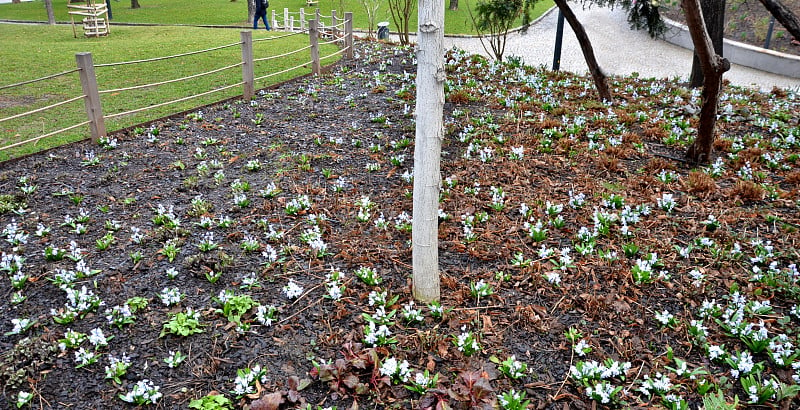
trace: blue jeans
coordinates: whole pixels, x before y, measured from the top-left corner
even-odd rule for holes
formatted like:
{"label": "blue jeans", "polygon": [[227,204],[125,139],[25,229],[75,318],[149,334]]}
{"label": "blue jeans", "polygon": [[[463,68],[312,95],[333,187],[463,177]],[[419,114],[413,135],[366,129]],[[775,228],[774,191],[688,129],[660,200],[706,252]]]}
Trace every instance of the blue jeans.
{"label": "blue jeans", "polygon": [[271,28],[269,24],[267,18],[267,14],[265,10],[263,13],[257,13],[254,18],[253,27],[253,29],[257,29],[258,19],[262,19],[266,28],[266,30],[271,30]]}

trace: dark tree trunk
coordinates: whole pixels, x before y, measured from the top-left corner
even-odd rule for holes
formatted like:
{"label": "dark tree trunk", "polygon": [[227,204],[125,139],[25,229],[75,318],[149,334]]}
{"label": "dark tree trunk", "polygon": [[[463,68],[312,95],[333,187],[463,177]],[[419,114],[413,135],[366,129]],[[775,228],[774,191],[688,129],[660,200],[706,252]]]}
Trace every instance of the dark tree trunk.
{"label": "dark tree trunk", "polygon": [[54,14],[53,6],[52,4],[52,0],[46,0],[44,1],[48,19],[48,24],[52,25],[56,25],[56,20]]}
{"label": "dark tree trunk", "polygon": [[[710,37],[716,54],[720,56],[724,56],[723,52],[726,0],[700,0],[702,12],[702,16],[706,26],[706,29]],[[692,67],[689,80],[691,88],[696,88],[702,86],[704,82],[703,72],[701,66],[697,53],[694,53]]]}
{"label": "dark tree trunk", "polygon": [[131,9],[136,9],[141,7],[138,0],[131,0]]}
{"label": "dark tree trunk", "polygon": [[767,9],[783,26],[796,40],[800,41],[800,20],[794,13],[778,0],[760,0],[761,2]]}
{"label": "dark tree trunk", "polygon": [[565,18],[570,25],[578,40],[585,58],[587,64],[601,100],[607,101],[611,101],[612,98],[606,75],[604,74],[595,57],[590,40],[583,27],[568,5],[566,0],[554,0],[555,4],[559,7]]}
{"label": "dark tree trunk", "polygon": [[459,6],[459,1],[457,0],[450,0],[449,3],[449,10],[453,11],[457,11]]}
{"label": "dark tree trunk", "polygon": [[255,1],[257,0],[247,0],[248,10],[248,21],[252,24],[254,20],[255,16]]}
{"label": "dark tree trunk", "polygon": [[695,163],[706,163],[710,161],[711,152],[715,136],[716,117],[718,109],[719,96],[722,86],[722,74],[730,69],[730,62],[714,52],[713,45],[704,23],[699,0],[681,0],[681,6],[684,11],[687,25],[689,29],[696,53],[701,65],[704,77],[702,95],[702,105],[697,130],[697,136],[694,142],[687,151],[686,155],[689,160]]}

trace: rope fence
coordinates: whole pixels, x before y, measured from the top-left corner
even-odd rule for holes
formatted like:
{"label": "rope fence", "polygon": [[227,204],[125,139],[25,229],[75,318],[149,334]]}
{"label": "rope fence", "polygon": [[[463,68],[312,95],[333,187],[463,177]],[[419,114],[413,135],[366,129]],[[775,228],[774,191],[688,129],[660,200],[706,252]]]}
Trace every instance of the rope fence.
{"label": "rope fence", "polygon": [[[329,59],[342,55],[347,59],[353,59],[353,46],[352,13],[345,13],[345,18],[337,18],[334,10],[330,16],[321,16],[318,8],[312,16],[317,18],[305,21],[303,9],[298,13],[302,20],[301,27],[289,26],[289,33],[273,37],[253,40],[251,31],[241,31],[241,41],[216,47],[167,56],[121,62],[93,64],[91,53],[76,53],[77,68],[39,78],[1,86],[2,90],[52,79],[77,72],[80,77],[80,85],[83,91],[82,95],[0,119],[1,123],[48,111],[80,100],[84,101],[87,120],[57,130],[0,147],[0,152],[23,145],[37,142],[43,139],[88,125],[93,142],[107,136],[104,120],[132,115],[145,111],[202,97],[237,87],[243,87],[242,97],[246,100],[253,99],[255,82],[260,81],[291,72],[311,65],[312,75],[319,75],[321,71],[320,61]],[[204,72],[171,79],[132,86],[99,90],[94,68],[105,67],[114,67],[154,62],[191,56],[236,46],[242,47],[241,61]],[[122,112],[104,115],[100,95],[118,95],[127,92],[195,79],[200,77],[220,73],[237,67],[242,67],[242,80],[235,83],[214,88],[210,90]],[[278,55],[253,58],[253,42],[277,40],[288,37],[307,34],[309,38],[309,45]],[[310,52],[310,59],[291,67],[256,77],[254,70],[255,63],[284,58],[301,52]],[[343,43],[339,50],[324,56],[319,56],[319,47],[334,43]],[[340,23],[325,27],[318,18],[330,18],[332,22],[340,21]],[[319,36],[333,36],[332,40],[320,42]],[[290,13],[285,8],[283,16],[288,17]],[[285,18],[284,23],[291,22],[291,18]],[[279,27],[276,22],[273,27]]]}
{"label": "rope fence", "polygon": [[76,68],[66,71],[60,73],[54,74],[39,78],[2,86],[0,86],[0,90],[8,89],[37,82],[55,78],[77,72],[80,70]]}
{"label": "rope fence", "polygon": [[125,62],[108,63],[102,64],[96,64],[95,67],[110,67],[134,64],[145,63],[165,60],[189,56],[223,49],[241,45],[241,42],[216,47],[179,54],[146,59],[129,61]]}
{"label": "rope fence", "polygon": [[0,118],[0,122],[8,121],[30,115],[50,109],[76,101],[83,99],[86,95],[82,95],[66,100],[43,107],[25,112],[9,117],[4,118]]}
{"label": "rope fence", "polygon": [[153,87],[188,80],[224,71],[233,68],[241,66],[244,63],[238,63],[212,70],[197,74],[174,79],[160,82],[122,88],[99,91],[99,94],[106,94],[141,89]]}
{"label": "rope fence", "polygon": [[310,46],[305,46],[305,47],[292,51],[278,55],[260,58],[252,60],[255,62],[259,62],[271,60],[289,56],[295,54],[308,50],[312,47]]}

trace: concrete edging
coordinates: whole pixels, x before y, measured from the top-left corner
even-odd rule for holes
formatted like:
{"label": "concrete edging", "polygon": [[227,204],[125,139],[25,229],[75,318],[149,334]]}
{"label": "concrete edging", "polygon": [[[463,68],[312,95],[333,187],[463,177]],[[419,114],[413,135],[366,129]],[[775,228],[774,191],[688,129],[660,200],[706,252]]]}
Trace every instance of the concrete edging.
{"label": "concrete edging", "polygon": [[[725,38],[723,45],[723,54],[730,62],[744,66],[772,73],[800,79],[800,56],[797,56],[766,49],[735,41]],[[664,36],[664,40],[670,43],[691,50],[695,49],[686,25],[664,18],[668,28]]]}

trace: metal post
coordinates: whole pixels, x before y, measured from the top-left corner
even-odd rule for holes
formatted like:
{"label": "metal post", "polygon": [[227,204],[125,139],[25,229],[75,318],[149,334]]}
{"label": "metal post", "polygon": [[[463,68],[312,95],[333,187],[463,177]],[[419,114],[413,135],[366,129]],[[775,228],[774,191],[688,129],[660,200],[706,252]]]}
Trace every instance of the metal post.
{"label": "metal post", "polygon": [[252,31],[242,31],[240,32],[242,44],[242,64],[243,92],[243,98],[247,101],[251,100],[254,95],[254,71],[253,54]]}
{"label": "metal post", "polygon": [[562,46],[564,23],[564,16],[560,9],[558,13],[556,35],[553,62],[553,71],[558,71],[560,68],[560,62],[561,58]]}
{"label": "metal post", "polygon": [[765,49],[769,49],[770,47],[771,38],[772,36],[775,22],[775,18],[776,17],[772,16],[769,24],[765,42],[764,47]]}
{"label": "metal post", "polygon": [[351,60],[354,58],[353,43],[353,23],[352,25],[353,13],[351,12],[345,12],[345,48],[346,46],[345,58]]}
{"label": "metal post", "polygon": [[84,95],[84,101],[90,128],[92,141],[98,142],[100,138],[106,136],[106,131],[95,73],[91,52],[76,53],[76,60],[79,70],[79,74]]}
{"label": "metal post", "polygon": [[318,35],[318,20],[314,19],[309,21],[310,27],[309,31],[312,70],[312,75],[318,75],[321,73],[321,69],[319,56]]}

